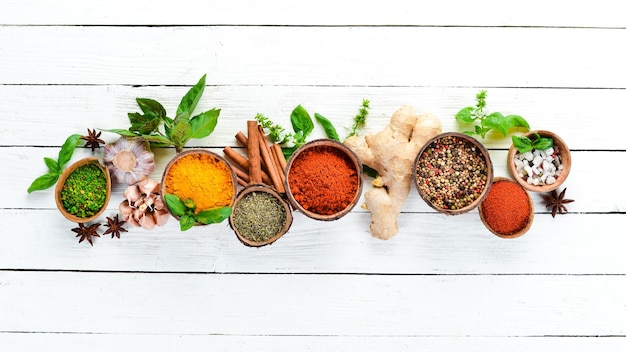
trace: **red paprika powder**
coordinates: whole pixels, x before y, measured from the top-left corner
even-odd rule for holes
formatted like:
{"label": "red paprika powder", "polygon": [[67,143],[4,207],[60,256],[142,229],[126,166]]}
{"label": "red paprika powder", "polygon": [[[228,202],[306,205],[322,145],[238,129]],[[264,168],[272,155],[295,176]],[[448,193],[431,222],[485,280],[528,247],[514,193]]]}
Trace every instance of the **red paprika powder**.
{"label": "red paprika powder", "polygon": [[531,209],[530,198],[524,189],[518,184],[512,181],[506,180],[498,180],[493,183],[486,197],[483,201],[481,205],[482,218],[492,230],[501,235],[508,236],[515,234],[524,228],[530,220],[531,214]]}
{"label": "red paprika powder", "polygon": [[288,184],[293,197],[303,208],[311,212],[322,215],[332,215],[345,209],[354,201],[358,190],[359,182],[357,169],[353,162],[340,150],[336,148],[322,145],[317,145],[303,151],[292,161],[288,175]]}

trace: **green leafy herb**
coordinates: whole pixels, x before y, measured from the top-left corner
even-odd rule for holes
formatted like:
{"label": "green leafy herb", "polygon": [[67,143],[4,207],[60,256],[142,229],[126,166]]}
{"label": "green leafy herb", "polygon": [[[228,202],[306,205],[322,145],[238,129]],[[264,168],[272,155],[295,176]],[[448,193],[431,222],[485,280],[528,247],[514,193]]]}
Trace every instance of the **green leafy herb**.
{"label": "green leafy herb", "polygon": [[551,148],[553,145],[553,140],[554,139],[540,136],[537,132],[531,138],[523,136],[512,136],[513,144],[516,149],[521,153],[525,153],[534,149],[539,150],[545,150]]}
{"label": "green leafy herb", "polygon": [[368,99],[363,99],[361,107],[359,108],[359,112],[354,118],[354,122],[347,137],[358,135],[359,131],[365,126],[367,117],[369,115],[370,103]]}
{"label": "green leafy herb", "polygon": [[507,136],[511,129],[519,129],[527,131],[530,129],[528,122],[519,115],[504,115],[499,112],[488,113],[486,110],[486,102],[487,92],[482,89],[476,96],[476,105],[463,108],[454,116],[458,121],[463,123],[470,124],[479,123],[474,126],[474,131],[464,131],[469,135],[480,135],[483,139],[489,131],[495,130],[505,136]]}
{"label": "green leafy herb", "polygon": [[179,217],[179,223],[181,231],[185,231],[193,227],[196,222],[204,224],[220,223],[229,217],[232,211],[232,207],[219,207],[200,211],[196,213],[196,203],[190,198],[183,200],[179,197],[173,194],[165,194],[164,199],[169,209],[172,214]]}
{"label": "green leafy herb", "polygon": [[51,159],[53,158],[44,157],[44,162],[48,169],[49,172],[37,178],[32,182],[27,191],[28,193],[32,193],[33,191],[44,190],[54,186],[58,180],[62,172],[63,168],[71,158],[76,147],[82,136],[79,134],[73,134],[68,137],[62,146],[60,151],[59,151],[57,160]]}
{"label": "green leafy herb", "polygon": [[[110,129],[105,131],[116,133],[125,137],[142,139],[156,146],[174,146],[177,151],[181,151],[184,145],[192,138],[197,139],[208,137],[214,130],[220,113],[220,109],[213,109],[194,115],[194,111],[202,96],[206,83],[206,73],[182,98],[176,110],[176,116],[172,118],[168,117],[165,108],[156,100],[145,98],[136,98],[137,103],[142,112],[128,113],[129,121],[131,125],[128,129]],[[163,130],[160,129],[163,124]]]}
{"label": "green leafy herb", "polygon": [[336,141],[340,141],[340,138],[332,122],[320,114],[316,113],[314,115],[316,119],[322,126],[328,138]]}

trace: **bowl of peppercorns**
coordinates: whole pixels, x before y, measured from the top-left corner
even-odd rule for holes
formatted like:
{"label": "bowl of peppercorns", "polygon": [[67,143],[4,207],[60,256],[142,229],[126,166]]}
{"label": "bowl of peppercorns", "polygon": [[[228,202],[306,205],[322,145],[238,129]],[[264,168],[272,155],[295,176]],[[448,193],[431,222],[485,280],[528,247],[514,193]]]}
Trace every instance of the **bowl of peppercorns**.
{"label": "bowl of peppercorns", "polygon": [[465,134],[454,132],[446,132],[431,138],[420,150],[414,162],[413,176],[420,197],[431,207],[439,212],[450,215],[456,215],[465,213],[477,207],[486,196],[493,181],[493,166],[487,149],[476,139]]}

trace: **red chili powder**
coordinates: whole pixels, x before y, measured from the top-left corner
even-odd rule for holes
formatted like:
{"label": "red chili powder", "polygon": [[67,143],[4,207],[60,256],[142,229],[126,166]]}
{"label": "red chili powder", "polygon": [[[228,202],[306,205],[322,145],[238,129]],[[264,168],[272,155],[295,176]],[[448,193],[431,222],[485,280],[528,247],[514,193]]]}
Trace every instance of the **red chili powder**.
{"label": "red chili powder", "polygon": [[490,227],[496,232],[503,235],[511,235],[522,229],[528,222],[530,215],[530,207],[528,195],[520,185],[510,181],[498,181],[493,183],[486,197],[481,204],[483,217]]}
{"label": "red chili powder", "polygon": [[316,214],[327,215],[332,215],[346,208],[355,198],[358,188],[358,176],[356,167],[348,157],[336,148],[324,146],[316,146],[302,152],[293,160],[288,177],[289,186],[294,199],[305,209]]}

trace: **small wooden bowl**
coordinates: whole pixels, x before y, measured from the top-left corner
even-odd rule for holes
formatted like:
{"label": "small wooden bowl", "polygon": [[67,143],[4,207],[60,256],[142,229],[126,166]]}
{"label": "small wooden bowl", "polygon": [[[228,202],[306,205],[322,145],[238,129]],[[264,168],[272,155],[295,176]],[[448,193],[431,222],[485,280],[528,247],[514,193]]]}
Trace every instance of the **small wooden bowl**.
{"label": "small wooden bowl", "polygon": [[[286,194],[289,200],[296,209],[305,215],[316,220],[329,221],[336,220],[342,217],[351,211],[357,203],[360,197],[363,188],[362,175],[362,165],[359,159],[355,153],[347,147],[341,143],[330,139],[318,139],[307,143],[296,150],[290,157],[286,167],[286,179],[285,184]],[[290,184],[291,170],[294,162],[306,156],[306,152],[316,149],[328,149],[346,158],[354,168],[357,175],[356,179],[357,185],[357,189],[351,202],[344,208],[332,214],[320,214],[309,210],[303,207],[295,198]]]}
{"label": "small wooden bowl", "polygon": [[[477,207],[486,196],[493,180],[493,167],[488,150],[476,139],[463,133],[453,132],[446,132],[438,135],[432,138],[422,146],[415,160],[413,168],[413,178],[420,196],[430,207],[442,213],[449,215],[456,215],[465,213]],[[421,188],[422,178],[417,176],[420,161],[425,152],[432,144],[445,137],[453,137],[467,143],[476,149],[474,151],[479,157],[484,160],[485,165],[486,179],[484,187],[480,190],[480,194],[470,203],[458,209],[450,209],[439,207],[433,203]],[[431,177],[422,182],[430,182]]]}
{"label": "small wooden bowl", "polygon": [[[237,237],[244,245],[252,247],[259,247],[271,244],[283,236],[289,229],[293,221],[293,218],[290,206],[280,195],[275,189],[269,186],[261,184],[254,184],[246,187],[241,190],[234,201],[233,210],[229,219],[229,224],[234,231]],[[239,202],[243,197],[252,192],[263,192],[268,193],[275,197],[284,208],[285,210],[285,222],[282,227],[274,236],[267,240],[258,242],[248,239],[241,234],[234,224],[234,220],[235,210]]]}
{"label": "small wooden bowl", "polygon": [[[111,180],[109,172],[99,161],[98,157],[90,157],[88,158],[84,158],[77,161],[65,169],[57,182],[55,190],[55,199],[57,208],[66,219],[76,223],[86,223],[97,218],[105,211],[111,196]],[[101,170],[106,180],[107,194],[102,208],[96,213],[90,217],[82,218],[72,214],[66,210],[61,201],[61,192],[68,177],[78,168],[90,164],[94,164]]]}
{"label": "small wooden bowl", "polygon": [[568,176],[571,168],[571,156],[570,151],[567,145],[559,136],[552,132],[543,130],[526,132],[523,136],[530,137],[537,133],[541,136],[551,138],[553,139],[553,143],[559,150],[563,167],[560,175],[556,179],[555,183],[548,185],[536,185],[530,184],[517,173],[514,161],[515,156],[518,151],[512,144],[509,150],[507,157],[507,167],[510,175],[514,179],[527,190],[535,192],[549,192],[556,189],[561,186]]}
{"label": "small wooden bowl", "polygon": [[[163,173],[161,184],[161,195],[164,197],[166,193],[172,193],[168,191],[167,177],[173,165],[185,156],[196,154],[201,155],[207,155],[227,167],[230,175],[232,187],[232,196],[228,205],[224,206],[232,206],[236,197],[237,187],[236,175],[230,164],[222,157],[217,154],[207,150],[201,149],[191,149],[179,153],[169,161]],[[178,221],[181,218],[172,214]],[[171,212],[165,201],[166,208]],[[205,225],[200,223],[196,222],[196,225]]]}
{"label": "small wooden bowl", "polygon": [[520,188],[524,193],[528,199],[529,209],[529,217],[525,225],[518,230],[513,233],[500,233],[494,230],[492,226],[489,224],[485,218],[485,215],[483,211],[483,206],[484,202],[480,204],[478,208],[479,212],[480,218],[485,227],[492,233],[502,238],[516,238],[521,236],[527,232],[531,228],[534,218],[534,207],[533,202],[531,198],[525,189],[517,182],[511,179],[504,177],[496,177],[493,181],[491,190],[494,185],[499,182],[509,182]]}

